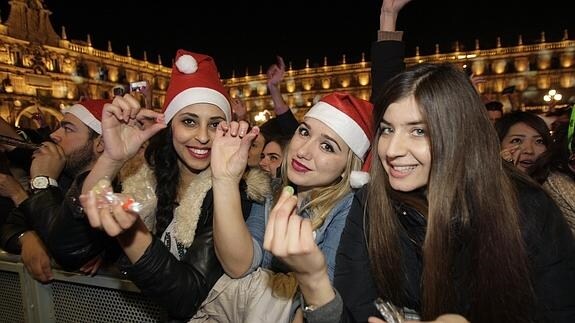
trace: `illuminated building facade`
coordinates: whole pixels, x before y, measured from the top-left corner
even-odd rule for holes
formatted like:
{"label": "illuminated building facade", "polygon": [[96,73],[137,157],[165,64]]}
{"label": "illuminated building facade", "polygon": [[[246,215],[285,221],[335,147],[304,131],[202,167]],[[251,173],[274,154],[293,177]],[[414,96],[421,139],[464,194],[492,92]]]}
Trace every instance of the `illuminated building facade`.
{"label": "illuminated building facade", "polygon": [[[55,125],[61,117],[60,109],[77,101],[82,97],[97,98],[108,98],[114,86],[128,84],[133,81],[146,80],[152,89],[152,107],[158,109],[162,106],[171,69],[162,65],[161,58],[155,63],[148,61],[145,51],[142,59],[133,58],[128,47],[125,55],[114,53],[110,41],[106,50],[92,48],[89,34],[84,41],[68,40],[64,28],[57,34],[49,19],[50,12],[40,0],[10,0],[11,9],[8,19],[0,25],[0,116],[11,123],[24,127],[31,126],[34,115],[41,111],[51,125]],[[561,94],[561,104],[575,101],[575,40],[570,40],[566,30],[561,41],[547,42],[543,32],[537,44],[524,44],[520,35],[516,45],[504,47],[499,40],[495,49],[480,49],[478,41],[473,51],[461,51],[456,47],[452,53],[440,53],[437,45],[434,55],[419,55],[419,51],[405,61],[408,66],[423,62],[453,62],[462,66],[469,65],[475,75],[485,77],[485,83],[478,84],[478,90],[486,100],[500,100],[510,107],[525,109],[547,109],[550,105],[542,98],[552,89]],[[326,59],[321,67],[309,67],[309,61],[305,68],[296,70],[289,67],[281,87],[285,99],[299,119],[318,98],[334,90],[347,91],[367,100],[371,92],[370,64],[363,56],[360,62],[346,62],[345,56],[335,65],[328,65]],[[241,97],[246,104],[251,120],[261,122],[273,115],[273,107],[266,85],[266,77],[261,68],[257,75],[234,76],[223,80],[232,97]],[[503,95],[512,85],[515,89],[511,96]]]}

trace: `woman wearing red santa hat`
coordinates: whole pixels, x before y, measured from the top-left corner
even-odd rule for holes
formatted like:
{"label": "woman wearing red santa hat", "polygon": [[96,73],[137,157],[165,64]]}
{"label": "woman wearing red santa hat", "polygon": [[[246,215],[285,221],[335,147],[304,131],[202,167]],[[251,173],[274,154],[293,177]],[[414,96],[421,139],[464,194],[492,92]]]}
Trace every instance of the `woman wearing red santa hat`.
{"label": "woman wearing red santa hat", "polygon": [[[298,307],[297,284],[288,267],[263,249],[264,233],[270,209],[275,205],[274,198],[270,196],[265,205],[255,205],[246,221],[241,211],[239,183],[246,165],[249,147],[258,132],[257,128],[249,131],[245,122],[220,123],[213,146],[212,172],[214,195],[214,240],[218,257],[227,274],[218,281],[191,322],[201,322],[224,318],[232,322],[286,322],[294,315]],[[303,217],[310,219],[315,235],[315,241],[326,257],[328,274],[332,278],[335,265],[335,254],[353,196],[353,188],[364,184],[356,182],[362,175],[360,171],[368,154],[372,132],[372,103],[342,92],[335,92],[324,97],[307,112],[292,138],[284,154],[281,173],[283,185],[288,185],[297,191],[298,213]]]}
{"label": "woman wearing red santa hat", "polygon": [[[104,139],[108,146],[84,184],[84,195],[81,199],[91,225],[115,237],[130,262],[121,268],[139,288],[166,308],[172,319],[189,319],[223,272],[215,253],[212,236],[212,180],[210,167],[212,144],[218,123],[231,120],[231,110],[227,92],[219,78],[216,66],[212,58],[205,55],[179,50],[167,92],[163,115],[139,107],[138,102],[129,95],[115,98],[113,104],[105,106],[102,124]],[[135,174],[124,180],[122,193],[127,194],[138,203],[130,204],[132,211],[126,210],[127,203],[113,203],[115,199],[122,201],[122,195],[113,195],[101,178],[112,178],[149,137],[149,142],[145,152],[146,163]],[[254,200],[264,201],[267,191],[260,191],[269,186],[269,177],[262,172],[250,172],[249,178],[241,181],[239,211],[248,215]],[[149,118],[156,119],[157,123],[144,127],[140,121]]]}

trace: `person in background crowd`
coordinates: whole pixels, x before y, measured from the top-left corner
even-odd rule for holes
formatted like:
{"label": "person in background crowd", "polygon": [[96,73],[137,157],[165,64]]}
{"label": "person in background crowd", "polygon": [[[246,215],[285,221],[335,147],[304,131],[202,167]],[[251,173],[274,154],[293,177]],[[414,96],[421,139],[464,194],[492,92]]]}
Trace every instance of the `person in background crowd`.
{"label": "person in background crowd", "polygon": [[[83,100],[63,111],[64,115],[59,128],[50,135],[51,141],[46,141],[33,152],[30,173],[32,194],[25,193],[25,198],[17,203],[17,208],[12,211],[2,227],[1,240],[3,249],[14,254],[21,254],[23,263],[30,274],[38,281],[47,282],[52,279],[50,256],[51,254],[58,264],[65,263],[65,259],[72,256],[74,248],[69,247],[78,241],[68,239],[70,232],[61,232],[61,238],[67,242],[55,247],[51,243],[52,228],[62,221],[82,221],[82,213],[77,202],[83,181],[104,149],[104,144],[101,138],[101,117],[103,105],[112,101],[105,100]],[[97,270],[104,259],[101,254],[101,248],[85,249],[82,257],[78,257],[74,268],[92,274]],[[58,180],[63,177],[72,178],[72,182]],[[75,232],[81,237],[86,231]],[[110,240],[102,240],[104,245]]]}
{"label": "person in background crowd", "polygon": [[282,164],[283,156],[288,146],[292,136],[288,137],[276,136],[269,139],[262,152],[260,161],[259,165],[262,169],[270,174],[274,178],[280,178],[280,168]]}
{"label": "person in background crowd", "polygon": [[503,116],[503,105],[501,102],[497,101],[491,101],[484,104],[487,111],[490,120],[493,124]]}
{"label": "person in background crowd", "polygon": [[503,159],[516,167],[521,171],[530,176],[545,188],[563,212],[574,234],[575,234],[575,182],[566,167],[557,167],[565,162],[558,160],[566,147],[557,147],[557,143],[563,145],[563,140],[554,142],[545,121],[534,114],[527,112],[514,112],[504,116],[495,124],[501,145],[501,155]]}
{"label": "person in background crowd", "polygon": [[[105,105],[103,118],[104,140],[109,143],[86,180],[81,200],[91,226],[100,229],[117,240],[128,259],[119,266],[142,292],[156,301],[166,309],[171,319],[186,320],[192,317],[223,271],[215,253],[212,234],[214,201],[212,190],[211,162],[212,146],[218,124],[223,121],[230,122],[232,113],[227,92],[220,80],[215,61],[208,55],[178,50],[167,92],[163,114],[140,108],[139,103],[129,95],[115,98],[113,104]],[[122,193],[132,197],[142,206],[138,209],[123,209],[121,203],[111,203],[104,198],[109,191],[101,181],[115,176],[125,162],[133,156],[149,138],[145,153],[146,161],[133,176],[124,179]],[[269,192],[259,190],[269,186],[269,177],[260,171],[260,178],[255,171],[245,180],[241,180],[239,186],[237,211],[248,215],[254,200],[264,201]],[[147,119],[157,120],[154,125],[141,127],[138,122]]]}

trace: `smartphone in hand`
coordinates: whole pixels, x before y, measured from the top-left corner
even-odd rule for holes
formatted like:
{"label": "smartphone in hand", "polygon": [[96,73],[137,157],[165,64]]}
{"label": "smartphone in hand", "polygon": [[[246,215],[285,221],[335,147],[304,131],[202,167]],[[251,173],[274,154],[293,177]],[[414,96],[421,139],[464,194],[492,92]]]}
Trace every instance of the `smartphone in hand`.
{"label": "smartphone in hand", "polygon": [[130,85],[130,92],[139,92],[141,93],[145,91],[147,87],[148,86],[147,81],[139,81],[135,82],[131,82]]}

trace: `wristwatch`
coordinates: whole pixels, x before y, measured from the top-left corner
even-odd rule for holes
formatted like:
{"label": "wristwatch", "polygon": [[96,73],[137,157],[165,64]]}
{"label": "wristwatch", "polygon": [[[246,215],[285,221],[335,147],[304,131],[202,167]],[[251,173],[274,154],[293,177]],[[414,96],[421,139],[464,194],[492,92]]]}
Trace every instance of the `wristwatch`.
{"label": "wristwatch", "polygon": [[51,186],[56,187],[58,187],[58,184],[56,180],[51,178],[47,176],[36,176],[31,180],[30,185],[32,190],[36,190],[45,189]]}

